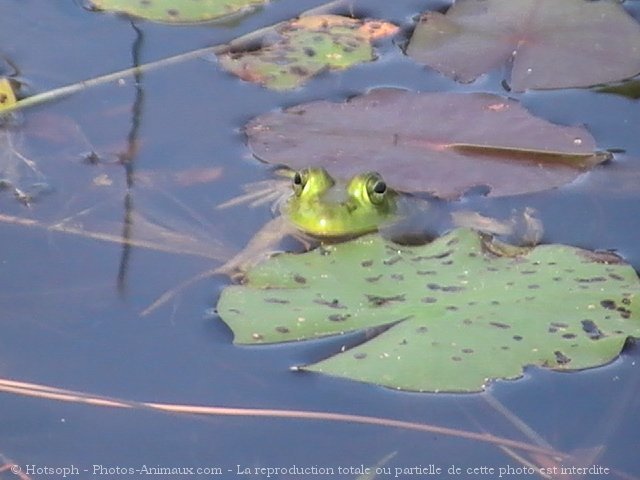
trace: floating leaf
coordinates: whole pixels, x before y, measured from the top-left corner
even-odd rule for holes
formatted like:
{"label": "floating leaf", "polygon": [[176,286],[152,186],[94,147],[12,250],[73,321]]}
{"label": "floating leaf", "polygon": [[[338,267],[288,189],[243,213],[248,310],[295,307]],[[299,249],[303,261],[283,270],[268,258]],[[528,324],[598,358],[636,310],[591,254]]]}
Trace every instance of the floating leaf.
{"label": "floating leaf", "polygon": [[278,40],[256,51],[231,53],[218,56],[222,66],[244,80],[260,84],[276,90],[284,90],[298,87],[320,72],[329,69],[344,69],[356,64],[374,60],[375,56],[371,42],[376,39],[396,33],[399,28],[389,23],[373,20],[364,21],[336,15],[322,15],[318,16],[305,16],[277,27]]}
{"label": "floating leaf", "polygon": [[0,77],[0,112],[4,109],[12,106],[16,104],[16,99],[15,94],[13,88],[9,79]]}
{"label": "floating leaf", "polygon": [[250,147],[259,159],[297,169],[310,165],[323,166],[336,178],[349,178],[363,171],[377,170],[396,190],[428,192],[444,198],[457,197],[470,188],[485,185],[490,187],[490,196],[512,195],[554,188],[572,181],[588,168],[610,158],[610,154],[594,152],[596,146],[593,138],[584,128],[555,125],[533,116],[516,102],[499,96],[486,94],[418,93],[392,89],[379,89],[342,103],[321,101],[295,106],[280,112],[271,113],[255,118],[245,127]]}
{"label": "floating leaf", "polygon": [[594,89],[598,92],[618,95],[626,97],[630,99],[640,99],[640,79],[636,80],[632,80],[613,85],[601,87]]}
{"label": "floating leaf", "polygon": [[512,60],[511,86],[514,90],[559,88],[589,86],[628,78],[640,73],[640,25],[615,1],[555,0],[457,0],[445,15],[435,12],[427,12],[419,21],[406,51],[410,57],[462,82],[470,82],[480,75]]}
{"label": "floating leaf", "polygon": [[547,245],[528,250],[493,243],[472,230],[458,229],[425,246],[403,247],[373,235],[342,244],[328,246],[300,255],[278,255],[249,272],[244,285],[230,286],[223,291],[217,308],[221,318],[233,329],[236,343],[257,344],[303,340],[370,328],[385,330],[359,345],[304,369],[397,388],[421,391],[480,391],[489,379],[521,377],[523,366],[537,365],[560,370],[573,370],[599,366],[615,359],[629,336],[640,337],[640,286],[635,271],[614,256],[598,254],[563,245]]}
{"label": "floating leaf", "polygon": [[198,23],[210,21],[249,11],[264,3],[268,0],[140,0],[89,0],[90,5],[95,9],[123,13],[153,21],[171,23]]}

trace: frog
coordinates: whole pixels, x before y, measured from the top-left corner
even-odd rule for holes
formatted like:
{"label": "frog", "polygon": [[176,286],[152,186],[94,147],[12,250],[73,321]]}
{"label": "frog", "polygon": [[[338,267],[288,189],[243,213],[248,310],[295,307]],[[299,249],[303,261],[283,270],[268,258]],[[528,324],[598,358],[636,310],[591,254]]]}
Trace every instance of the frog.
{"label": "frog", "polygon": [[397,191],[390,187],[379,173],[372,171],[358,174],[345,181],[333,178],[323,167],[309,167],[297,171],[282,169],[276,173],[284,179],[285,192],[282,191],[283,180],[266,181],[266,189],[261,182],[249,185],[249,193],[218,206],[224,208],[251,201],[254,205],[261,204],[261,196],[274,201],[275,217],[258,231],[241,251],[221,266],[203,272],[162,295],[140,314],[146,315],[173,297],[177,292],[202,279],[219,274],[229,276],[232,280],[241,282],[246,271],[276,252],[278,246],[287,235],[296,238],[307,251],[323,244],[341,242],[375,232],[399,244],[416,244],[425,243],[457,227],[471,228],[522,246],[538,244],[544,230],[534,210],[529,207],[505,220],[487,217],[473,211],[455,209],[451,202],[433,197],[427,198]]}
{"label": "frog", "polygon": [[377,231],[384,237],[401,244],[414,244],[425,243],[457,227],[471,228],[488,235],[495,235],[507,242],[523,246],[534,245],[539,242],[543,232],[543,227],[534,210],[528,207],[506,220],[499,220],[466,210],[455,210],[450,202],[432,197],[426,198],[397,191],[390,187],[379,173],[372,171],[358,174],[345,181],[334,179],[324,167],[310,167],[299,170],[280,173],[290,179],[289,192],[277,203],[276,218],[263,227],[240,253],[218,269],[216,273],[224,273],[236,278],[262,258],[287,235],[297,238],[307,250],[321,244],[340,242]]}
{"label": "frog", "polygon": [[322,239],[344,239],[358,236],[378,230],[381,226],[393,221],[398,213],[398,193],[388,187],[381,175],[376,172],[367,172],[354,176],[345,185],[338,182],[323,168],[308,168],[294,172],[291,183],[292,193],[282,205],[282,212],[295,227],[299,231],[311,236]]}

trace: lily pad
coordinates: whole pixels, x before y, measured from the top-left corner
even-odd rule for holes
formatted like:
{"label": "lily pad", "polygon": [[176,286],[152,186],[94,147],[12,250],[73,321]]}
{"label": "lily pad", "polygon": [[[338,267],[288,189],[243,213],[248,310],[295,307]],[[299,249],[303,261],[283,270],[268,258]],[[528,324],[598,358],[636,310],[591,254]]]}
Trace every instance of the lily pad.
{"label": "lily pad", "polygon": [[258,50],[246,52],[235,52],[219,56],[219,62],[223,67],[244,80],[256,83],[275,90],[286,90],[298,87],[320,72],[329,69],[334,70],[347,68],[355,64],[371,61],[376,58],[371,42],[376,39],[394,34],[398,31],[398,27],[386,22],[374,20],[361,20],[335,15],[303,16],[283,24],[276,29],[278,39]]}
{"label": "lily pad", "polygon": [[623,82],[619,84],[617,84],[601,87],[594,89],[598,92],[603,93],[613,94],[623,96],[633,100],[640,99],[640,79]]}
{"label": "lily pad", "polygon": [[384,329],[361,344],[303,369],[406,390],[466,392],[483,390],[489,379],[513,379],[521,376],[525,366],[536,365],[559,370],[577,370],[603,365],[617,357],[629,336],[640,337],[640,286],[634,269],[611,254],[602,255],[563,245],[546,245],[527,250],[496,243],[469,229],[457,229],[427,245],[416,247],[399,246],[374,234],[345,243],[323,247],[302,255],[284,254],[273,258],[249,272],[245,284],[225,288],[218,304],[218,314],[233,329],[236,344],[261,344],[304,340],[370,328]]}
{"label": "lily pad", "polygon": [[456,198],[472,187],[485,186],[490,188],[489,196],[512,195],[545,190],[569,183],[591,167],[610,158],[610,154],[596,151],[595,141],[585,128],[555,125],[532,115],[518,103],[500,96],[487,94],[417,93],[395,89],[377,89],[343,103],[320,101],[300,105],[254,118],[245,128],[250,146],[256,157],[266,162],[286,165],[296,170],[311,165],[325,167],[335,178],[349,178],[363,171],[378,170],[395,189],[408,192],[428,192],[443,198]]}
{"label": "lily pad", "polygon": [[95,9],[123,13],[153,21],[168,23],[198,23],[211,21],[249,11],[267,2],[267,0],[169,0],[89,0],[89,4]]}
{"label": "lily pad", "polygon": [[462,82],[471,82],[480,75],[511,61],[511,87],[516,91],[588,86],[625,79],[640,73],[640,26],[616,1],[556,0],[459,0],[444,14],[430,11],[421,17],[406,51],[410,57]]}
{"label": "lily pad", "polygon": [[7,78],[0,77],[0,112],[4,109],[15,105],[16,101],[14,90],[9,79]]}

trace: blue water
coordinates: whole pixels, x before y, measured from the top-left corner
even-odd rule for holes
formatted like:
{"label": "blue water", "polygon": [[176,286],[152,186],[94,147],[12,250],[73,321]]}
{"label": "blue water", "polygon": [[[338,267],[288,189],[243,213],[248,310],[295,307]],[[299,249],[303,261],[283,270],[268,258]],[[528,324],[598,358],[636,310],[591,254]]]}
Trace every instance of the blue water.
{"label": "blue water", "polygon": [[[288,367],[313,361],[340,347],[335,341],[255,348],[233,346],[231,331],[210,311],[227,281],[219,277],[196,283],[149,317],[138,313],[167,289],[217,263],[211,259],[119,245],[83,237],[0,223],[0,377],[32,382],[136,401],[343,412],[410,420],[522,439],[523,435],[487,404],[485,395],[419,395],[291,371]],[[135,182],[129,198],[134,212],[200,239],[205,248],[217,238],[232,250],[239,248],[272,216],[268,207],[216,211],[213,206],[240,193],[243,183],[272,177],[269,168],[251,157],[240,128],[255,115],[319,98],[340,101],[374,87],[392,86],[424,91],[486,91],[504,94],[497,72],[468,85],[459,85],[408,60],[390,41],[380,46],[380,61],[340,73],[323,75],[298,92],[276,93],[239,81],[206,60],[195,60],[143,75],[137,94],[133,79],[96,88],[31,110],[22,117],[27,124],[38,115],[48,114],[50,127],[69,118],[81,128],[87,141],[69,140],[71,155],[57,154],[48,161],[51,145],[32,142],[27,145],[55,191],[28,208],[6,195],[0,196],[0,213],[52,223],[90,208],[85,224],[118,235],[122,234],[127,172],[113,161],[117,153],[126,150],[136,93],[139,110],[134,171],[147,182]],[[180,466],[223,466],[225,478],[235,478],[236,466],[371,466],[391,452],[397,452],[389,466],[520,466],[516,461],[489,444],[406,430],[338,423],[246,418],[177,416],[142,410],[126,411],[0,394],[0,453],[22,465],[103,467]],[[581,90],[511,94],[535,114],[558,124],[586,124],[602,149],[621,149],[613,165],[605,166],[566,188],[516,199],[472,200],[472,205],[489,214],[508,215],[511,209],[531,204],[539,209],[546,225],[546,241],[617,251],[640,270],[638,189],[623,171],[640,167],[639,101]],[[590,462],[639,475],[640,349],[631,345],[619,359],[603,368],[568,374],[529,368],[521,381],[496,383],[489,392],[549,442],[563,452],[603,445],[602,454]],[[16,64],[26,92],[39,92],[131,66],[136,31],[125,17],[87,12],[74,1],[4,0],[0,3],[0,54]],[[135,22],[143,41],[139,53],[142,63],[229,40],[322,3],[316,0],[280,0],[235,25],[174,27]],[[356,10],[361,15],[391,19],[409,31],[413,16],[429,7],[442,8],[448,2],[371,0]],[[181,186],[172,180],[172,172],[221,166],[222,177],[209,183]],[[102,164],[82,164],[77,153],[92,150],[102,154]],[[133,235],[149,236],[140,220],[133,219]],[[92,182],[105,175],[112,185],[98,187]],[[638,2],[627,1],[628,8],[638,16]]]}

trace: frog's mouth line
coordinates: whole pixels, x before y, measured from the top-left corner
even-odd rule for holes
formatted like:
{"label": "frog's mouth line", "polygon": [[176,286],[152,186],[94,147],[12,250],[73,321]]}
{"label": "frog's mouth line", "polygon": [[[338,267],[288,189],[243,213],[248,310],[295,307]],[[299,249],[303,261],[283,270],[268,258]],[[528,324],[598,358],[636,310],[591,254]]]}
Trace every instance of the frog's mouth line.
{"label": "frog's mouth line", "polygon": [[[348,199],[342,202],[327,202],[323,198],[313,209],[313,214],[317,228],[300,228],[312,236],[323,239],[327,238],[345,240],[352,239],[365,234],[377,231],[381,225],[379,221],[374,217],[368,222],[366,209],[352,200]],[[365,212],[361,215],[358,215],[359,208]],[[343,234],[335,234],[339,231],[347,232]]]}

